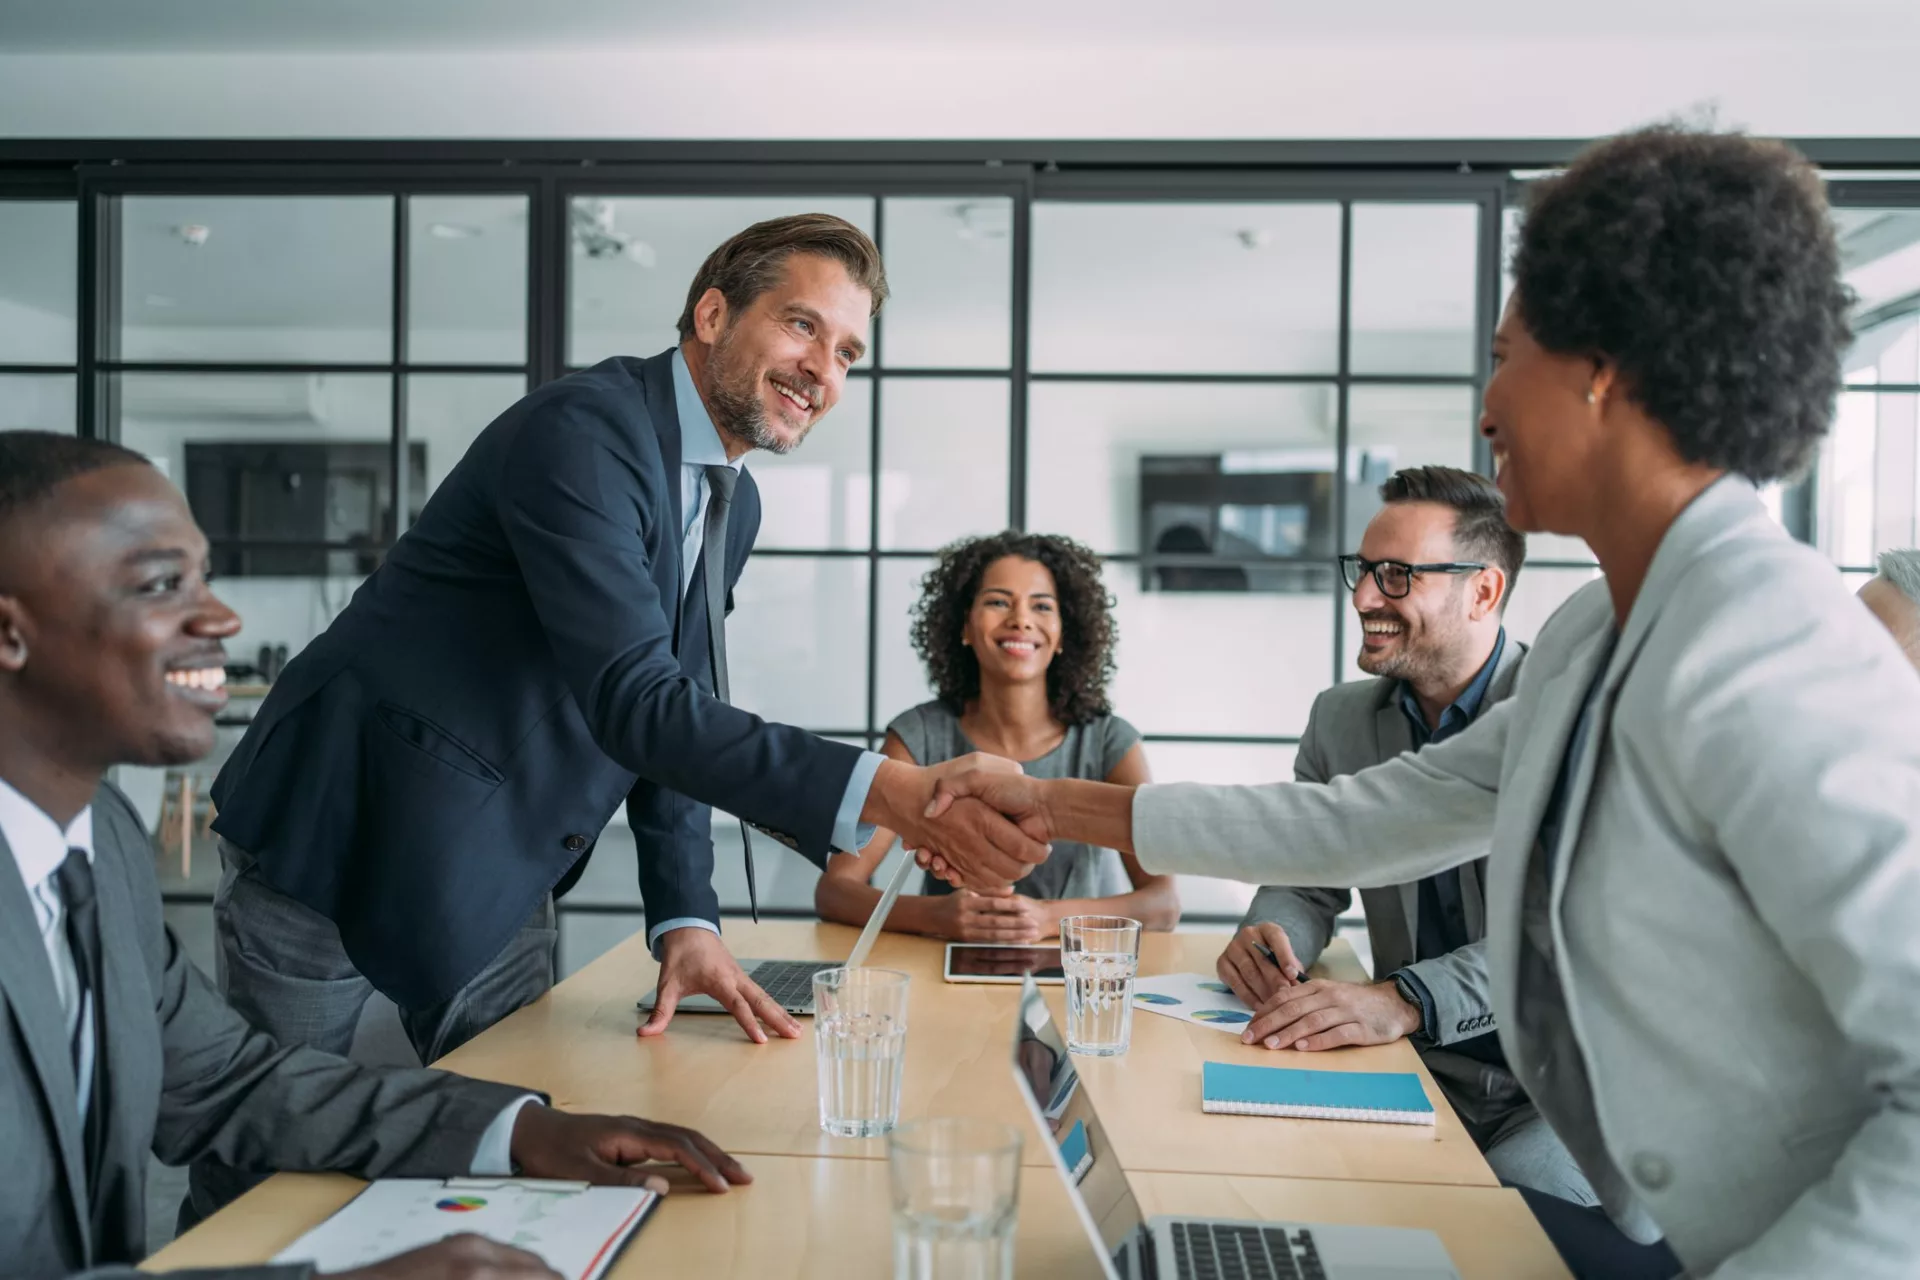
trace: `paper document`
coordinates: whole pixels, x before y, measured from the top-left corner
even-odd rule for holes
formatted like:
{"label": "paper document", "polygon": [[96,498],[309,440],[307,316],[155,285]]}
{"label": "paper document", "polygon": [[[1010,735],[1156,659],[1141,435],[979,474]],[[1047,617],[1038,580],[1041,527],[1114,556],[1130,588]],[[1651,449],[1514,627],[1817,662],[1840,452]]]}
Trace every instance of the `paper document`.
{"label": "paper document", "polygon": [[509,1179],[457,1178],[453,1179],[386,1179],[374,1182],[338,1212],[272,1259],[277,1263],[307,1262],[322,1272],[350,1270],[436,1242],[450,1235],[471,1232],[537,1255],[568,1280],[598,1280],[660,1199],[653,1193],[638,1187],[589,1187],[582,1184]]}
{"label": "paper document", "polygon": [[1137,977],[1134,986],[1134,1002],[1137,1009],[1211,1027],[1238,1035],[1252,1019],[1252,1010],[1224,983],[1208,975],[1185,973]]}

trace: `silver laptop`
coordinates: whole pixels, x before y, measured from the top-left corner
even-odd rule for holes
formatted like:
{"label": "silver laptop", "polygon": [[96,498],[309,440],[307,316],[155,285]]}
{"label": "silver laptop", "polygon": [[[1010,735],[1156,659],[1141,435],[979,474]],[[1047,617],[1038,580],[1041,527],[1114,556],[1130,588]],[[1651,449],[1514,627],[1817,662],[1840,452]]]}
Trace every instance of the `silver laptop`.
{"label": "silver laptop", "polygon": [[[744,972],[787,1012],[796,1016],[810,1016],[815,1013],[812,989],[812,975],[823,970],[843,967],[844,961],[743,959],[738,961]],[[727,1008],[709,995],[690,995],[680,999],[676,1011],[686,1013],[728,1013]],[[642,1010],[651,1013],[657,1000],[657,988],[648,992],[638,1003]]]}
{"label": "silver laptop", "polygon": [[1046,1005],[1031,979],[1025,982],[1013,1040],[1012,1073],[1109,1280],[1207,1280],[1232,1276],[1244,1280],[1461,1280],[1439,1238],[1429,1230],[1171,1216],[1144,1217]]}

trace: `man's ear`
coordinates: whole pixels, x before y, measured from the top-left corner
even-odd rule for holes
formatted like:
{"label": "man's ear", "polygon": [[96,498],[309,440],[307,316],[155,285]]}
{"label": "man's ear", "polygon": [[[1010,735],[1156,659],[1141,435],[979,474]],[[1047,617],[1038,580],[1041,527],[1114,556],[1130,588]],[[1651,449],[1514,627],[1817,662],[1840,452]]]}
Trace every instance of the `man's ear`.
{"label": "man's ear", "polygon": [[1498,611],[1505,600],[1508,581],[1506,573],[1497,567],[1490,566],[1474,573],[1471,580],[1472,599],[1470,613],[1472,620],[1478,621]]}
{"label": "man's ear", "polygon": [[24,668],[28,659],[29,647],[27,640],[24,609],[17,597],[0,594],[0,671],[17,672]]}
{"label": "man's ear", "polygon": [[711,346],[717,343],[726,328],[729,311],[725,295],[718,288],[710,287],[695,305],[693,315],[696,336],[703,344]]}

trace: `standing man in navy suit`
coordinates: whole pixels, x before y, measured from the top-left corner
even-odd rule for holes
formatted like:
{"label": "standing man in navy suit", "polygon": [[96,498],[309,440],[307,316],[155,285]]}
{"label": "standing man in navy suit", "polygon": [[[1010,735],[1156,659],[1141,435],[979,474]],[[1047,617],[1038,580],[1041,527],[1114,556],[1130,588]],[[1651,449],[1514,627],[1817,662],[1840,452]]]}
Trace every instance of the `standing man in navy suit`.
{"label": "standing man in navy suit", "polygon": [[[888,291],[877,246],[855,226],[823,214],[757,223],[713,251],[690,286],[677,348],[648,359],[617,357],[533,391],[486,428],[348,607],[283,673],[213,788],[224,873],[215,900],[221,987],[238,1010],[275,1038],[344,1053],[372,990],[390,995],[422,1060],[431,1062],[552,986],[555,893],[574,879],[623,798],[636,839],[649,942],[662,962],[658,1007],[640,1034],[663,1031],[680,997],[704,992],[728,1007],[755,1041],[799,1027],[742,972],[719,939],[709,805],[751,821],[815,862],[862,845],[873,823],[940,847],[982,883],[1008,883],[1045,857],[1046,847],[980,804],[926,819],[936,774],[773,723],[726,704],[725,634],[709,610],[726,607],[759,525],[758,491],[740,463],[750,449],[791,452],[836,403]],[[196,1164],[191,1209],[205,1214],[247,1185],[238,1171]]]}

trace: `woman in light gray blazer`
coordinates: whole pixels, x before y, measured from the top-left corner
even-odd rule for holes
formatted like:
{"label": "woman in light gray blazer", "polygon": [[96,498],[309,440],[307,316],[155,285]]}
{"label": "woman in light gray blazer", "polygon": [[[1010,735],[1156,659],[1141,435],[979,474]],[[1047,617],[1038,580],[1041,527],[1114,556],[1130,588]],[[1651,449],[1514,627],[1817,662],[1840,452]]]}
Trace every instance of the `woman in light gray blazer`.
{"label": "woman in light gray blazer", "polygon": [[1095,783],[970,776],[949,789],[982,797],[1042,833],[1134,850],[1145,869],[1314,885],[1399,883],[1470,859],[1489,846],[1489,965],[1502,1041],[1515,1072],[1586,1172],[1612,1220],[1641,1242],[1663,1236],[1690,1273],[1734,1280],[1815,1276],[1914,1277],[1920,1263],[1920,681],[1827,561],[1770,520],[1753,487],[1799,471],[1828,427],[1849,332],[1838,250],[1817,174],[1784,145],[1662,127],[1603,142],[1535,191],[1523,230],[1482,417],[1514,526],[1585,538],[1607,573],[1560,608],[1540,634],[1512,698],[1449,742],[1324,785],[1107,787]]}

